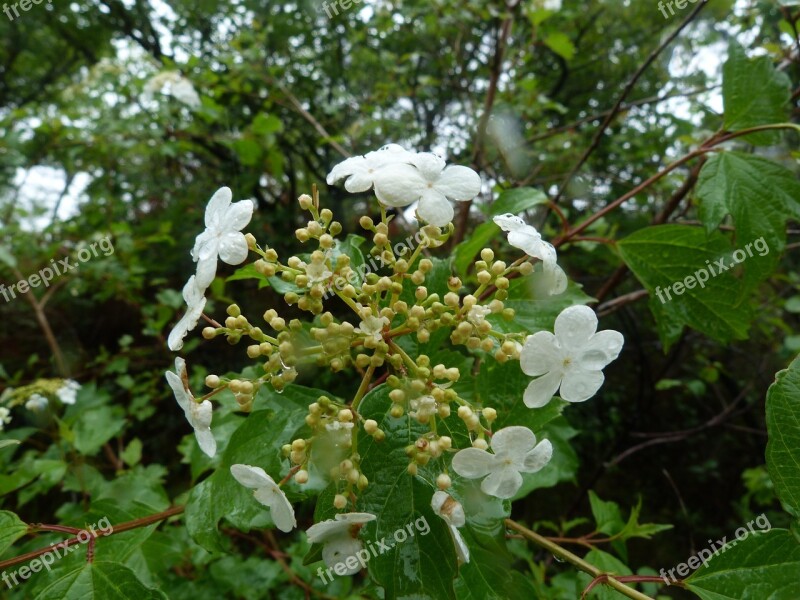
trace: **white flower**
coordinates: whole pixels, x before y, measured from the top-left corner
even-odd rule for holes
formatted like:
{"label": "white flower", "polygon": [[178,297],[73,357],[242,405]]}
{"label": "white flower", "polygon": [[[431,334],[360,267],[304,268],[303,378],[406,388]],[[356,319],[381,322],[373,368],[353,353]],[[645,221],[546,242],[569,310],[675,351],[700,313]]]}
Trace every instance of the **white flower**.
{"label": "white flower", "polygon": [[318,283],[323,283],[330,279],[333,274],[328,268],[326,260],[327,256],[320,261],[313,260],[308,264],[302,264],[308,279],[307,286],[309,289]]}
{"label": "white flower", "polygon": [[492,219],[502,230],[508,233],[508,240],[511,245],[522,250],[530,256],[540,259],[543,264],[544,272],[549,284],[548,288],[551,295],[563,293],[567,286],[567,277],[557,263],[557,254],[555,248],[549,243],[543,240],[540,233],[532,226],[525,223],[523,219],[512,214],[497,215]]}
{"label": "white flower", "polygon": [[419,200],[418,215],[430,224],[443,227],[452,221],[455,212],[449,200],[466,201],[473,199],[480,191],[481,185],[480,176],[470,168],[462,166],[446,166],[445,160],[431,153],[419,153],[412,160],[412,164],[396,163],[380,169],[375,176],[375,194],[382,204],[394,207],[403,207]]}
{"label": "white flower", "polygon": [[481,305],[475,305],[468,311],[467,318],[473,325],[478,326],[484,321],[485,321],[485,317],[491,313],[491,309],[487,306]]}
{"label": "white flower", "polygon": [[193,274],[184,287],[182,294],[187,306],[187,310],[185,314],[173,328],[168,338],[168,347],[173,351],[179,351],[183,346],[183,340],[189,331],[195,328],[202,314],[206,304],[206,299],[203,294],[203,290],[196,285],[196,278]]}
{"label": "white flower", "polygon": [[241,464],[233,464],[230,469],[233,476],[241,485],[255,490],[254,497],[261,504],[270,508],[272,519],[278,529],[285,532],[290,532],[296,525],[295,513],[292,505],[276,483],[262,468]]}
{"label": "white flower", "polygon": [[560,11],[562,7],[562,0],[544,0],[542,4],[542,8],[548,10],[556,11]]}
{"label": "white flower", "polygon": [[352,444],[352,431],[355,423],[350,422],[341,422],[337,420],[325,425],[326,430],[330,433],[330,437],[333,443],[338,446],[350,447]]}
{"label": "white flower", "polygon": [[186,418],[195,431],[195,436],[202,451],[210,457],[214,456],[216,452],[216,441],[211,431],[212,414],[213,410],[212,403],[208,400],[198,403],[189,389],[185,360],[178,356],[175,361],[176,373],[171,371],[166,372],[166,377],[178,403],[184,411]]}
{"label": "white flower", "polygon": [[202,292],[210,285],[216,275],[217,257],[227,264],[234,265],[241,264],[246,259],[249,249],[244,235],[240,232],[251,220],[254,208],[252,200],[244,200],[231,204],[232,193],[229,187],[221,187],[211,198],[205,212],[205,231],[198,235],[191,254],[194,261],[198,263],[196,284]]}
{"label": "white flower", "polygon": [[562,311],[556,319],[554,327],[555,335],[549,332],[540,331],[527,338],[520,355],[520,364],[524,373],[530,376],[542,376],[530,382],[523,399],[527,407],[534,408],[546,405],[560,387],[560,397],[567,402],[582,402],[594,396],[604,381],[602,369],[618,357],[625,339],[621,333],[613,330],[596,331],[598,322],[595,313],[591,308],[582,305],[569,307]]}
{"label": "white flower", "polygon": [[48,408],[49,404],[48,399],[41,395],[34,392],[29,398],[25,404],[25,408],[33,412],[42,412]]}
{"label": "white flower", "polygon": [[76,402],[77,394],[81,387],[77,381],[71,380],[66,380],[63,386],[56,391],[56,395],[63,404],[74,405]]}
{"label": "white flower", "polygon": [[466,522],[465,514],[462,505],[444,491],[437,491],[433,494],[431,506],[435,514],[442,518],[447,524],[454,543],[459,564],[468,563],[470,558],[469,549],[457,528],[464,526]]}
{"label": "white flower", "polygon": [[144,86],[144,98],[150,100],[155,92],[162,92],[166,85],[168,87],[167,94],[172,96],[179,101],[193,108],[200,106],[201,101],[191,82],[180,74],[178,71],[164,71],[151,78]]}
{"label": "white flower", "polygon": [[359,324],[359,326],[356,331],[366,336],[371,337],[376,341],[382,341],[383,337],[382,333],[385,326],[388,326],[390,322],[387,317],[378,317],[371,315],[367,315]]}
{"label": "white flower", "polygon": [[334,520],[328,520],[312,525],[307,531],[309,543],[320,543],[324,544],[322,553],[323,559],[327,566],[333,568],[339,563],[348,570],[342,575],[351,575],[357,573],[360,569],[358,565],[351,569],[344,563],[348,558],[355,555],[363,548],[363,544],[357,537],[361,527],[366,523],[376,519],[375,515],[368,513],[348,513],[344,514],[336,514]]}
{"label": "white flower", "polygon": [[413,418],[417,419],[420,423],[428,423],[431,417],[437,413],[438,409],[438,404],[432,395],[426,395],[410,400],[410,410],[409,415]]}
{"label": "white flower", "polygon": [[4,407],[0,407],[0,431],[3,431],[5,425],[10,423],[12,419],[10,415],[11,415],[10,410]]}
{"label": "white flower", "polygon": [[395,163],[408,163],[413,159],[415,153],[407,151],[397,144],[388,144],[379,150],[370,152],[363,156],[354,156],[336,165],[327,176],[327,184],[332,185],[346,178],[345,189],[352,193],[364,192],[373,187],[375,177],[378,170],[387,165]]}
{"label": "white flower", "polygon": [[534,433],[523,426],[510,426],[496,432],[493,436],[490,445],[495,454],[476,448],[468,448],[461,450],[453,457],[452,466],[456,473],[468,479],[484,478],[481,484],[481,489],[484,493],[503,499],[512,498],[522,485],[522,477],[520,473],[533,473],[538,471],[548,463],[552,456],[552,444],[547,440],[543,440],[537,444]]}

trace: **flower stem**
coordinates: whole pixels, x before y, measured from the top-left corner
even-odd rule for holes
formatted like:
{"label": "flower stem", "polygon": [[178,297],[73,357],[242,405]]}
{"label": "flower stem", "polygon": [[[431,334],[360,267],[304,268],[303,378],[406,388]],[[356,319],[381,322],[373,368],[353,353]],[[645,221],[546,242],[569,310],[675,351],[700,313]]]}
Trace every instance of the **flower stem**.
{"label": "flower stem", "polygon": [[652,600],[652,598],[625,585],[579,557],[544,537],[510,519],[505,519],[505,525],[559,558],[571,564],[596,579],[600,578],[606,584],[627,597],[636,600]]}

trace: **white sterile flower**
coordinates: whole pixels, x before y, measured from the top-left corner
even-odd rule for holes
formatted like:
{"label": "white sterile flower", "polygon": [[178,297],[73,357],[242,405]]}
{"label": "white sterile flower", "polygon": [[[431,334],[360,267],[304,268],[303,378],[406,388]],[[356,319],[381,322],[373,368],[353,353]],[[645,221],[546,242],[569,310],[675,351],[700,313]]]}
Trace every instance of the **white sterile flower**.
{"label": "white sterile flower", "polygon": [[25,403],[25,408],[33,412],[42,412],[48,408],[49,404],[48,399],[41,395],[34,392]]}
{"label": "white sterile flower", "polygon": [[195,436],[202,451],[210,457],[214,456],[216,452],[216,441],[211,431],[212,416],[213,410],[212,403],[208,400],[198,403],[189,389],[185,360],[178,356],[175,361],[176,372],[168,371],[166,375],[167,380],[174,393],[177,402],[184,411],[186,418],[195,431]]}
{"label": "white sterile flower", "polygon": [[543,468],[552,458],[552,444],[547,440],[543,440],[537,444],[535,436],[531,430],[521,426],[509,426],[494,433],[490,445],[494,453],[476,448],[468,448],[458,451],[453,458],[452,466],[456,473],[468,479],[484,478],[481,484],[481,489],[484,493],[503,499],[512,498],[522,485],[522,473],[534,473]]}
{"label": "white sterile flower", "polygon": [[467,319],[474,325],[479,326],[485,319],[485,317],[491,313],[491,309],[487,306],[481,305],[474,305],[469,311],[467,315]]}
{"label": "white sterile flower", "polygon": [[375,194],[382,204],[394,207],[403,207],[419,200],[417,211],[421,218],[430,224],[443,227],[452,221],[455,211],[449,200],[466,201],[473,199],[481,190],[481,177],[472,169],[462,166],[446,166],[445,160],[431,153],[419,153],[412,160],[412,164],[393,164],[379,170],[375,178]]}
{"label": "white sterile flower", "polygon": [[229,187],[221,187],[212,197],[207,206],[205,213],[205,231],[197,236],[191,255],[194,261],[198,262],[196,285],[203,291],[210,285],[216,275],[217,257],[227,264],[234,265],[241,264],[246,259],[249,248],[244,235],[240,232],[251,220],[255,204],[250,199],[231,203],[232,193]]}
{"label": "white sterile flower", "polygon": [[196,283],[196,278],[193,274],[184,287],[182,293],[184,300],[187,305],[187,311],[171,331],[168,338],[168,347],[173,351],[179,351],[183,346],[183,340],[191,329],[195,328],[202,314],[206,304],[206,299],[203,294],[203,290],[198,287]]}
{"label": "white sterile flower", "polygon": [[582,402],[594,396],[604,381],[603,368],[618,357],[625,339],[621,333],[613,330],[596,331],[598,323],[597,317],[592,309],[583,305],[569,307],[562,311],[556,319],[554,327],[555,334],[543,331],[537,332],[527,338],[520,355],[520,364],[524,373],[530,376],[541,376],[531,382],[525,392],[524,399],[526,406],[534,408],[546,405],[560,387],[560,397],[567,402]]}
{"label": "white sterile flower", "polygon": [[364,546],[357,536],[360,529],[365,523],[375,520],[376,516],[369,513],[347,513],[345,514],[336,514],[334,519],[320,522],[313,525],[306,532],[310,543],[320,543],[324,544],[322,553],[323,559],[327,566],[332,568],[339,564],[348,570],[342,575],[351,575],[356,573],[361,569],[358,565],[351,569],[344,563],[348,558],[357,554]]}
{"label": "white sterile flower", "polygon": [[162,92],[166,85],[168,87],[167,94],[190,107],[198,107],[201,103],[200,99],[191,82],[183,76],[177,71],[164,71],[154,76],[145,84],[143,97],[148,100],[152,99],[154,92]]}
{"label": "white sterile flower", "polygon": [[469,549],[457,528],[464,526],[466,522],[465,514],[461,504],[444,491],[436,491],[432,498],[431,506],[435,514],[440,517],[447,523],[456,551],[459,564],[468,563],[470,558]]}
{"label": "white sterile flower", "polygon": [[396,144],[389,144],[376,151],[370,152],[363,156],[357,156],[351,157],[336,165],[327,176],[327,184],[332,185],[337,183],[345,178],[345,189],[352,193],[364,192],[373,187],[375,176],[379,169],[394,163],[409,163],[417,153],[408,151]]}
{"label": "white sterile flower", "polygon": [[77,394],[81,387],[81,386],[76,380],[66,380],[63,386],[56,391],[56,395],[63,404],[74,405],[76,402]]}
{"label": "white sterile flower", "polygon": [[326,424],[325,429],[329,432],[331,441],[338,446],[350,447],[352,444],[352,431],[355,423],[350,422],[341,422],[337,420]]}
{"label": "white sterile flower", "polygon": [[543,264],[544,272],[549,284],[548,288],[551,295],[563,293],[567,286],[567,276],[557,264],[557,254],[555,249],[550,243],[543,240],[540,233],[533,226],[526,224],[524,220],[510,213],[496,216],[492,219],[502,230],[508,233],[508,240],[511,245],[522,250],[531,257],[539,258]]}
{"label": "white sterile flower", "polygon": [[3,431],[5,425],[10,423],[12,419],[10,410],[4,407],[0,407],[0,431]]}
{"label": "white sterile flower", "polygon": [[385,326],[389,325],[390,321],[387,317],[378,317],[371,315],[364,318],[359,324],[357,331],[360,333],[371,337],[377,341],[383,340],[382,333]]}
{"label": "white sterile flower", "polygon": [[270,508],[272,519],[278,529],[285,532],[289,532],[297,526],[293,507],[284,493],[276,483],[262,468],[241,464],[233,464],[230,469],[233,476],[241,485],[254,490],[254,497],[261,504]]}

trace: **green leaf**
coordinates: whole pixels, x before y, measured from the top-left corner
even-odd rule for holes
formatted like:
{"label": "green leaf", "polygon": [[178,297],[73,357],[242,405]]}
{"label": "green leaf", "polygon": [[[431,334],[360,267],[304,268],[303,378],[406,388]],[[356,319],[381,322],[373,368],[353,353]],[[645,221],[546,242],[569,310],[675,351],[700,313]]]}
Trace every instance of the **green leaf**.
{"label": "green leaf", "polygon": [[736,228],[738,249],[729,262],[737,261],[742,264],[744,271],[740,299],[774,271],[785,246],[787,219],[800,217],[800,185],[794,173],[771,161],[755,156],[734,152],[725,152],[713,156],[705,163],[699,175],[697,193],[700,202],[699,215],[709,233],[719,226],[726,214],[732,215]]}
{"label": "green leaf", "polygon": [[625,522],[622,517],[620,508],[614,501],[604,501],[599,498],[595,492],[590,490],[589,495],[591,508],[596,524],[597,531],[610,535],[617,533],[625,527]]}
{"label": "green leaf", "polygon": [[767,468],[775,487],[776,493],[786,509],[796,517],[800,517],[800,357],[796,357],[788,369],[778,372],[775,381],[768,390],[766,404],[766,413],[768,440],[766,451]]}
{"label": "green leaf", "polygon": [[259,280],[258,288],[261,289],[270,285],[270,282],[266,276],[257,271],[255,265],[251,263],[244,266],[238,269],[230,276],[226,278],[226,282],[252,279]]}
{"label": "green leaf", "polygon": [[16,259],[8,247],[0,244],[0,262],[4,263],[9,267],[13,269],[17,267],[17,263]]}
{"label": "green leaf", "polygon": [[122,430],[126,423],[124,411],[121,407],[101,405],[80,412],[72,428],[74,436],[73,444],[80,453],[90,456],[98,452],[103,445],[118,434]]}
{"label": "green leaf", "polygon": [[[363,266],[365,263],[365,258],[361,247],[366,240],[363,236],[353,234],[349,234],[344,241],[337,241],[331,254],[331,260],[333,265],[335,265],[337,257],[342,254],[348,256],[350,260],[350,266],[355,272],[357,282],[356,287],[363,283],[363,276],[366,272]],[[344,288],[346,284],[339,287],[340,290]]]}
{"label": "green leaf", "polygon": [[[737,131],[761,125],[786,121],[787,108],[791,93],[791,81],[785,73],[776,70],[770,56],[760,56],[751,60],[747,58],[741,46],[734,42],[729,47],[729,56],[723,67],[723,82],[724,128],[729,131]],[[777,134],[769,131],[748,135],[745,139],[754,144],[769,144],[775,141]]]}
{"label": "green leaf", "polygon": [[[456,558],[453,543],[444,521],[434,514],[430,506],[434,488],[431,483],[420,476],[412,477],[407,472],[408,458],[403,449],[429,430],[407,416],[395,419],[387,415],[392,403],[388,395],[389,389],[384,383],[370,391],[361,402],[359,412],[366,419],[374,419],[386,434],[386,439],[379,443],[360,431],[358,449],[362,457],[361,467],[370,484],[359,500],[358,510],[378,515],[377,521],[365,525],[363,537],[369,540],[385,540],[393,544],[390,550],[374,557],[369,563],[369,573],[385,590],[386,600],[404,597],[443,599],[455,599],[453,581],[456,575]],[[394,537],[395,533],[404,529],[409,524],[423,521],[428,524],[430,531],[426,534],[415,528],[415,534],[404,541]]]}
{"label": "green leaf", "polygon": [[289,385],[281,396],[271,391],[267,392],[269,409],[252,412],[232,435],[223,455],[221,465],[212,476],[202,482],[192,490],[186,508],[186,525],[189,532],[198,544],[210,551],[224,551],[223,539],[218,530],[218,524],[223,518],[236,527],[244,531],[266,527],[271,523],[269,509],[256,501],[252,491],[239,484],[230,473],[230,466],[234,464],[247,464],[261,467],[276,480],[280,480],[285,467],[280,446],[291,441],[299,430],[305,426],[305,417],[308,405],[318,399],[323,392],[296,385]]}
{"label": "green leaf", "polygon": [[163,592],[146,587],[129,568],[117,563],[100,561],[92,563],[88,563],[63,575],[56,581],[46,587],[36,596],[36,600],[49,600],[53,598],[58,598],[64,600],[129,600],[133,598],[140,600],[162,600],[168,598]]}
{"label": "green leaf", "polygon": [[0,557],[17,540],[27,533],[28,526],[18,518],[16,514],[8,511],[0,511]]}
{"label": "green leaf", "polygon": [[721,553],[710,560],[707,566],[703,565],[685,581],[687,588],[704,600],[797,600],[800,596],[800,546],[788,530],[773,529],[764,533],[752,534],[740,541],[734,541]]}
{"label": "green leaf", "polygon": [[134,466],[140,462],[142,457],[142,452],[143,446],[141,440],[134,438],[128,445],[123,452],[120,453],[120,458],[129,466]]}
{"label": "green leaf", "polygon": [[561,32],[554,32],[547,36],[543,41],[551,50],[568,61],[574,57],[576,50],[575,46],[567,35]]}
{"label": "green leaf", "polygon": [[[585,555],[583,559],[604,572],[623,576],[632,574],[631,570],[617,558],[612,555],[597,549],[593,549]],[[609,587],[602,585],[597,585],[587,597],[588,598],[598,600],[622,600],[626,597]],[[578,578],[582,589],[586,589],[592,580],[590,575],[583,573],[579,573]]]}
{"label": "green leaf", "polygon": [[548,199],[547,195],[540,190],[528,187],[520,187],[503,191],[499,196],[496,201],[489,206],[489,216],[495,216],[508,213],[517,214],[530,209],[535,206],[547,203]]}
{"label": "green leaf", "polygon": [[2,449],[10,446],[17,445],[21,444],[21,441],[13,439],[6,439],[4,440],[0,440],[0,449]]}
{"label": "green leaf", "polygon": [[[727,264],[731,263],[729,241],[717,232],[708,235],[700,228],[681,225],[661,225],[645,228],[618,242],[620,253],[628,266],[651,294],[650,307],[656,319],[661,339],[666,351],[680,336],[683,326],[687,325],[723,343],[746,337],[752,313],[746,304],[735,305],[730,300],[739,296],[740,283],[728,270],[711,277],[700,288],[696,282],[691,290],[682,283],[690,276],[721,259]],[[680,295],[667,294],[667,289],[679,281],[683,290]]]}

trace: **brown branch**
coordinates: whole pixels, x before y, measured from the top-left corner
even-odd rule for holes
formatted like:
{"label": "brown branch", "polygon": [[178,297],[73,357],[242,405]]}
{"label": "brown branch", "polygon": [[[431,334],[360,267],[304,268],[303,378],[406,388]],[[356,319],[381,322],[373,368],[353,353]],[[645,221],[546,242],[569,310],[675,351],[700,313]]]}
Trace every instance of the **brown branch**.
{"label": "brown branch", "polygon": [[[108,535],[114,535],[142,527],[148,526],[184,512],[185,506],[176,506],[157,514],[127,522],[114,527]],[[64,548],[81,543],[81,541],[77,536],[67,540],[0,562],[0,571],[5,569],[31,560],[60,548]],[[31,525],[29,533],[34,533],[43,527],[51,529],[62,526],[46,525]],[[73,528],[63,528],[65,531]],[[91,548],[93,554],[93,544]],[[92,538],[97,537],[93,535]]]}
{"label": "brown branch", "polygon": [[624,87],[623,91],[616,103],[604,120],[589,146],[565,178],[552,201],[556,204],[574,176],[585,163],[598,146],[605,132],[620,111],[623,103],[639,79],[660,54],[696,16],[708,1],[702,0],[697,6],[676,29],[673,33],[668,36],[663,41],[648,57]]}

